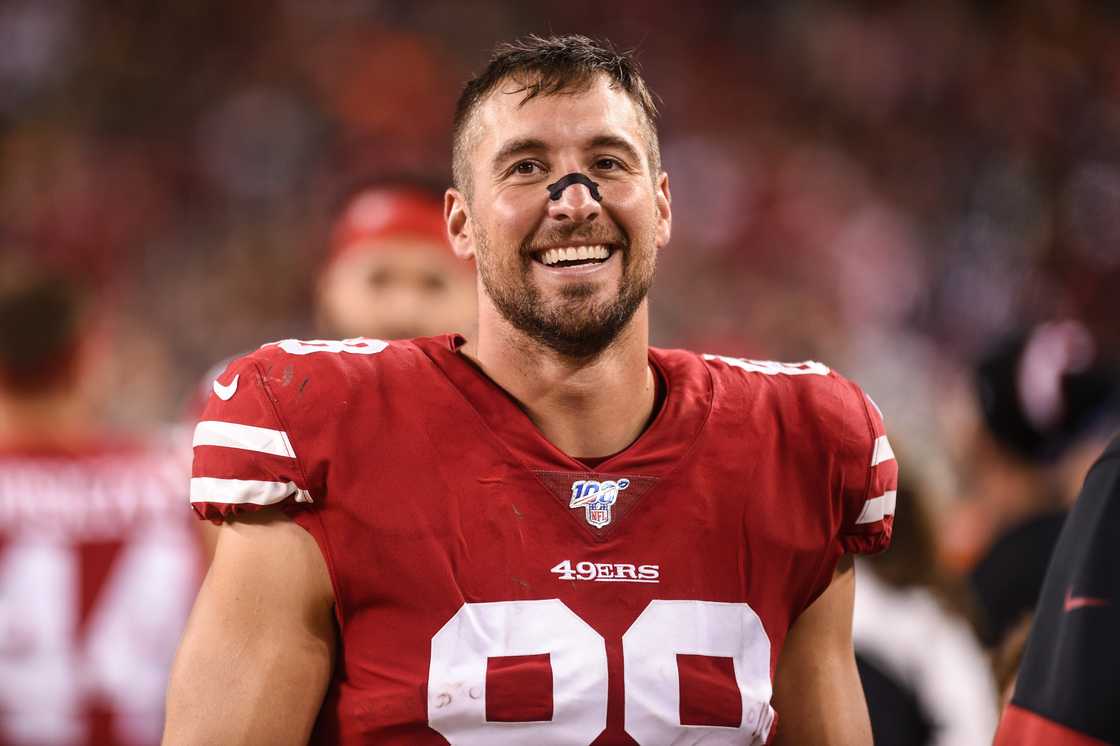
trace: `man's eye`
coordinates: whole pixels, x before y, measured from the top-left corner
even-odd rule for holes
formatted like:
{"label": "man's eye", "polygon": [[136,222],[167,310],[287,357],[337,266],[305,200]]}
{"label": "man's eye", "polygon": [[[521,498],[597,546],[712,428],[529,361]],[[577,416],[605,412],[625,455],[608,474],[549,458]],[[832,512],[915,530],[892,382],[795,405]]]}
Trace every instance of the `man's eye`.
{"label": "man's eye", "polygon": [[520,175],[533,175],[538,170],[539,166],[535,163],[531,161],[523,161],[516,164],[513,168],[511,172]]}
{"label": "man's eye", "polygon": [[599,170],[613,170],[621,168],[622,164],[617,159],[606,157],[597,160],[594,167]]}
{"label": "man's eye", "polygon": [[394,279],[391,271],[383,267],[372,269],[368,274],[366,280],[370,289],[383,289],[392,283]]}
{"label": "man's eye", "polygon": [[433,293],[443,291],[447,286],[447,279],[439,274],[432,273],[424,275],[421,279],[421,285],[426,292]]}

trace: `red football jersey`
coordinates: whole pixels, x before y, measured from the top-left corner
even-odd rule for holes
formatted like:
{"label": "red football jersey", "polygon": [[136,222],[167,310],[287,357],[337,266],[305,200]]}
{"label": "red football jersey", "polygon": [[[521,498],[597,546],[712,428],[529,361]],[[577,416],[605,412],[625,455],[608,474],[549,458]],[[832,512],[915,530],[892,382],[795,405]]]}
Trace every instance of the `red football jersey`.
{"label": "red football jersey", "polygon": [[197,588],[200,566],[195,526],[183,502],[184,461],[169,450],[101,445],[76,451],[56,449],[0,449],[0,746],[153,746],[160,741],[163,722],[163,701],[170,664]]}
{"label": "red football jersey", "polygon": [[666,389],[660,412],[635,444],[591,469],[551,446],[512,399],[459,351],[460,337],[392,341],[280,341],[234,363],[219,380],[196,431],[192,501],[200,515],[215,521],[241,510],[280,505],[318,541],[333,582],[341,646],[335,671],[315,729],[314,742],[332,744],[564,744],[765,743],[773,734],[772,677],[790,623],[827,587],[841,553],[881,551],[890,541],[897,471],[879,414],[859,388],[816,362],[788,365],[653,349],[649,356]]}

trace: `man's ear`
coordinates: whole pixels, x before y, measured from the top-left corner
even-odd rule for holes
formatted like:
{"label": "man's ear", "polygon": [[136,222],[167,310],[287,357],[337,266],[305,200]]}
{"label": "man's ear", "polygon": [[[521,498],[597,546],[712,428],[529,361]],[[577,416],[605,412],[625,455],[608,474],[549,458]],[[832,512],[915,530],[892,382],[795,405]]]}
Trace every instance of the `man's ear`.
{"label": "man's ear", "polygon": [[662,171],[657,179],[655,194],[657,218],[656,237],[656,246],[661,248],[668,244],[671,236],[672,217],[671,210],[671,196],[668,173]]}
{"label": "man's ear", "polygon": [[445,192],[444,214],[448,237],[455,255],[461,259],[475,259],[475,251],[472,222],[469,212],[469,207],[463,194],[455,188],[450,188]]}

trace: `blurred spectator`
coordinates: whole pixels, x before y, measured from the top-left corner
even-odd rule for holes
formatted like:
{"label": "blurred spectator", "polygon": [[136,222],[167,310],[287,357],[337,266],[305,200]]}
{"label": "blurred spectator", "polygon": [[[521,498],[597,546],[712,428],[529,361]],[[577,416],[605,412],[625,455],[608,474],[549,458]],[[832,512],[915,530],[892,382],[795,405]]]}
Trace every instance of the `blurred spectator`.
{"label": "blurred spectator", "polygon": [[[398,339],[452,332],[468,334],[473,330],[476,304],[473,266],[456,259],[450,250],[443,218],[442,192],[412,180],[397,178],[369,182],[347,192],[333,215],[331,227],[313,286],[315,333],[324,338],[337,339],[363,336],[386,339]],[[204,405],[213,383],[233,358],[225,358],[205,373],[184,418],[192,423]]]}
{"label": "blurred spectator", "polygon": [[[165,678],[196,588],[199,562],[192,538],[181,473],[169,449],[117,437],[94,421],[89,392],[83,388],[91,363],[90,311],[73,282],[10,253],[0,260],[0,744],[79,746],[155,745],[160,739]],[[117,386],[112,395],[128,396],[128,388]]]}
{"label": "blurred spectator", "polygon": [[979,604],[982,640],[993,647],[1034,607],[1048,560],[1073,497],[1061,468],[1069,458],[1082,463],[1084,454],[1074,446],[1101,442],[1117,423],[1120,412],[1120,376],[1114,363],[1081,323],[1067,321],[1043,324],[1008,338],[983,357],[976,369],[977,400],[982,422],[962,445],[961,466],[967,497],[947,522],[946,541],[955,544],[958,558],[976,558],[962,567],[967,570]]}
{"label": "blurred spectator", "polygon": [[319,328],[330,338],[368,337],[398,339],[452,332],[468,334],[473,330],[476,304],[473,267],[452,255],[443,218],[442,193],[402,183],[385,182],[356,189],[344,202],[333,229],[328,257],[316,287],[316,313]]}
{"label": "blurred spectator", "polygon": [[1120,682],[1120,650],[1115,637],[1120,624],[1120,514],[1120,438],[1116,438],[1091,469],[1064,529],[1050,566],[1011,701],[1003,716],[996,742],[997,746],[1039,746],[1059,743],[1071,746],[1094,746],[1120,742],[1120,717],[1116,705]]}
{"label": "blurred spectator", "polygon": [[898,502],[906,507],[906,520],[896,523],[890,552],[859,562],[853,623],[853,639],[872,724],[875,744],[882,746],[989,746],[997,720],[996,694],[986,658],[967,619],[964,589],[937,567],[934,529],[924,492],[912,490],[905,481],[899,488]]}

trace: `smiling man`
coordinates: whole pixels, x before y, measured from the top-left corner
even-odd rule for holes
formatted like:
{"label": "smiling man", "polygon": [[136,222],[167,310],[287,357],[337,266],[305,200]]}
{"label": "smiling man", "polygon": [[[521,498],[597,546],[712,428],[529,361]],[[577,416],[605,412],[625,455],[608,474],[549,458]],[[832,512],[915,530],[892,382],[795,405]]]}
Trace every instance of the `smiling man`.
{"label": "smiling man", "polygon": [[857,387],[817,362],[787,364],[699,355],[649,347],[647,291],[671,230],[669,178],[660,166],[653,101],[631,59],[583,37],[529,38],[498,48],[485,71],[465,86],[454,125],[454,186],[445,197],[446,225],[455,253],[478,265],[478,334],[389,342],[367,339],[275,343],[231,365],[220,382],[241,381],[233,396],[212,398],[196,430],[192,502],[201,516],[222,523],[217,552],[179,653],[168,701],[167,743],[485,744],[870,744],[870,728],[851,649],[852,554],[880,551],[890,543],[897,469],[877,409]]}

